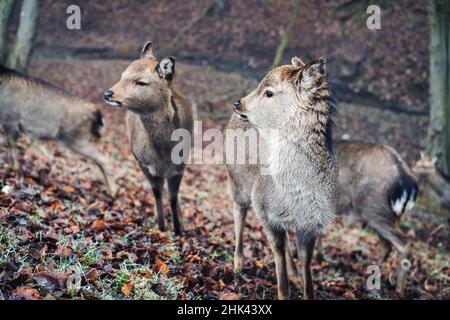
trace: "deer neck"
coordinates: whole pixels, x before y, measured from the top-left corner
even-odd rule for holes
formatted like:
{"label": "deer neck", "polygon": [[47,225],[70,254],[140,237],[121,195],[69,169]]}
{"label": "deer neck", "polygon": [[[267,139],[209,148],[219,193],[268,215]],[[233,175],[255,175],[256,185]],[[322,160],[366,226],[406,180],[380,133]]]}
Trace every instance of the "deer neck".
{"label": "deer neck", "polygon": [[172,130],[175,126],[177,110],[171,91],[169,93],[166,99],[164,99],[163,106],[158,106],[154,107],[152,112],[138,115],[145,126],[147,132],[152,132],[157,125],[160,129],[164,129],[164,128]]}
{"label": "deer neck", "polygon": [[[327,171],[333,168],[335,159],[334,149],[332,141],[332,121],[329,117],[325,117],[319,121],[312,122],[310,114],[301,114],[291,119],[290,124],[281,129],[277,130],[260,131],[264,142],[267,165],[271,175],[275,176],[285,174],[303,176],[302,171],[309,171],[320,172]],[[279,184],[283,184],[283,179],[280,179]]]}
{"label": "deer neck", "polygon": [[441,173],[437,170],[434,171],[434,172],[427,175],[426,179],[430,185],[437,194],[441,196],[443,195],[446,189],[450,188],[450,181],[447,181]]}

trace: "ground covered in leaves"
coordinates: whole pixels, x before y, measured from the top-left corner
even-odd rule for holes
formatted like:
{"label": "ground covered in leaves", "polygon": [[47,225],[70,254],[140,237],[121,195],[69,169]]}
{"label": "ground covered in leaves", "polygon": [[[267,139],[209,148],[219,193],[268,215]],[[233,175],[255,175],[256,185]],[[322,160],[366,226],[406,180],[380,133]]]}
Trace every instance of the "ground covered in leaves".
{"label": "ground covered in leaves", "polygon": [[[128,149],[122,112],[103,107],[99,99],[102,91],[112,85],[128,62],[119,60],[107,61],[33,60],[30,73],[59,85],[76,94],[97,102],[105,115],[107,128],[101,147],[114,161],[115,175],[121,188],[115,200],[107,196],[99,173],[95,167],[56,143],[39,143],[22,137],[20,141],[22,173],[10,172],[5,161],[5,146],[0,148],[0,299],[276,299],[276,280],[272,255],[261,227],[253,213],[248,217],[244,253],[247,258],[243,272],[235,275],[232,264],[234,238],[231,202],[227,194],[226,174],[223,166],[189,166],[183,180],[180,196],[186,231],[182,237],[175,237],[171,231],[164,233],[144,226],[143,220],[154,217],[152,192]],[[318,299],[395,299],[395,253],[382,267],[382,290],[369,291],[366,286],[368,266],[376,263],[378,257],[377,238],[358,224],[346,225],[339,218],[325,231],[324,244],[325,260],[312,263]],[[450,299],[449,231],[443,218],[417,209],[405,217],[401,224],[414,240],[412,267],[405,298],[418,299]],[[210,67],[179,64],[176,83],[198,108],[198,116],[206,127],[222,127],[230,113],[229,103],[256,84],[256,80],[231,73],[220,72]],[[337,123],[337,135],[361,136],[363,128],[368,141],[381,131],[383,139],[395,142],[402,153],[413,156],[419,147],[403,136],[406,127],[416,128],[423,120],[355,105],[342,105]],[[302,298],[302,288],[294,288],[292,298]]]}

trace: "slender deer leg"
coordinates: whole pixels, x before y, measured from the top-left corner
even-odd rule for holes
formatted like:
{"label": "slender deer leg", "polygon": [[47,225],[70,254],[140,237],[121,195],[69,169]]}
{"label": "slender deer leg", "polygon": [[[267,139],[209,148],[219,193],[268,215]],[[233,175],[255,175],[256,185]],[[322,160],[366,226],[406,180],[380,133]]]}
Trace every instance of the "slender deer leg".
{"label": "slender deer leg", "polygon": [[175,233],[177,235],[181,235],[183,228],[183,219],[180,208],[179,204],[178,195],[180,184],[182,179],[182,175],[178,175],[167,179],[169,195],[170,204],[174,227]]}
{"label": "slender deer leg", "polygon": [[378,264],[381,266],[388,258],[392,250],[392,246],[391,243],[383,238],[380,237],[380,255],[378,260]]}
{"label": "slender deer leg", "polygon": [[17,153],[17,147],[16,142],[19,136],[19,134],[16,130],[12,130],[8,128],[4,127],[4,128],[8,150],[7,156],[8,156],[9,169],[13,171],[19,171],[20,168]]}
{"label": "slender deer leg", "polygon": [[233,213],[234,219],[235,238],[236,244],[235,242],[234,262],[234,266],[235,272],[240,272],[243,268],[244,263],[243,250],[243,231],[244,233],[245,222],[248,210],[246,207],[242,207],[234,203]]}
{"label": "slender deer leg", "polygon": [[274,255],[275,264],[277,277],[278,291],[278,299],[285,300],[290,298],[289,286],[287,272],[285,251],[286,241],[285,230],[279,230],[268,224],[264,222],[264,227],[272,250]]}
{"label": "slender deer leg", "polygon": [[311,262],[313,254],[315,243],[315,236],[310,234],[301,234],[297,232],[296,236],[297,240],[297,248],[299,257],[301,261],[303,274],[304,298],[310,300],[316,299],[315,298],[312,275],[311,270]]}
{"label": "slender deer leg", "polygon": [[397,266],[397,280],[396,291],[400,297],[403,297],[407,282],[407,278],[408,272],[411,266],[410,257],[410,246],[404,234],[399,230],[392,225],[384,224],[371,224],[370,226],[378,233],[381,238],[385,239],[385,241],[389,243],[398,251]]}
{"label": "slender deer leg", "polygon": [[411,267],[410,256],[410,246],[411,245],[407,244],[401,247],[398,247],[399,254],[398,259],[398,265],[397,282],[396,291],[399,295],[400,297],[404,297],[404,293],[406,288],[407,282],[408,273]]}
{"label": "slender deer leg", "polygon": [[323,235],[319,234],[316,239],[316,249],[317,253],[316,254],[316,258],[319,263],[323,261],[324,259],[323,253],[322,236]]}
{"label": "slender deer leg", "polygon": [[111,170],[109,165],[110,161],[103,155],[99,152],[97,147],[95,144],[85,141],[82,142],[78,141],[73,142],[66,142],[66,145],[75,152],[93,161],[97,166],[100,170],[104,179],[108,191],[111,196],[115,196],[117,192],[118,188]]}
{"label": "slender deer leg", "polygon": [[142,165],[140,165],[150,184],[155,198],[155,202],[154,209],[156,221],[158,224],[160,231],[166,231],[164,215],[162,199],[162,196],[164,184],[164,179],[160,177],[154,176],[151,175],[146,167]]}
{"label": "slender deer leg", "polygon": [[285,250],[287,269],[287,273],[290,280],[297,285],[301,283],[298,270],[293,257],[291,242],[289,238],[289,234],[290,233],[286,232],[286,241]]}

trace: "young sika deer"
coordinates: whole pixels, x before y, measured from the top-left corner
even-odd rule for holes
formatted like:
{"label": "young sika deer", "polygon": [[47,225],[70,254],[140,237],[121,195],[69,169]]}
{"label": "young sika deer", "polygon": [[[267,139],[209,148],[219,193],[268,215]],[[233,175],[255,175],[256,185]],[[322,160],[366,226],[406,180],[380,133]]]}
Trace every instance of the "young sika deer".
{"label": "young sika deer", "polygon": [[442,207],[448,210],[448,223],[450,227],[450,177],[441,171],[436,165],[438,159],[435,157],[426,156],[425,154],[421,153],[421,157],[412,168],[413,172],[417,175],[418,179],[428,183],[432,189],[439,197],[440,203]]}
{"label": "young sika deer", "polygon": [[[133,153],[151,186],[155,197],[155,213],[160,230],[165,231],[165,225],[162,198],[164,181],[167,181],[175,233],[180,236],[182,230],[182,218],[178,200],[178,193],[186,163],[174,164],[171,158],[171,152],[177,142],[170,140],[174,130],[182,128],[191,132],[193,124],[192,110],[187,102],[172,86],[172,81],[175,71],[175,59],[171,56],[158,61],[153,54],[151,42],[147,42],[144,47],[140,59],[132,62],[122,74],[120,81],[109,90],[104,93],[104,100],[113,107],[123,107],[126,111],[126,119],[127,129]],[[188,154],[184,154],[183,158],[187,160]]]}
{"label": "young sika deer", "polygon": [[[280,66],[269,72],[255,91],[235,103],[234,108],[235,113],[230,120],[226,132],[227,137],[234,130],[256,130],[267,151],[267,168],[261,164],[227,164],[232,199],[236,202],[234,211],[236,236],[235,269],[241,269],[243,264],[242,243],[243,227],[248,208],[252,205],[267,234],[275,259],[279,299],[289,299],[288,272],[293,275],[297,273],[291,260],[286,235],[287,229],[296,232],[297,247],[303,264],[304,290],[305,298],[314,299],[314,292],[310,265],[316,237],[322,228],[330,222],[335,213],[335,204],[338,179],[338,167],[332,137],[332,115],[334,108],[327,86],[325,58],[305,64],[298,58],[293,58],[291,65]],[[233,153],[238,152],[241,146],[234,144]],[[227,163],[229,152],[227,148]]]}
{"label": "young sika deer", "polygon": [[59,140],[75,152],[93,161],[101,170],[110,194],[115,195],[117,189],[108,160],[97,148],[96,142],[100,139],[103,123],[101,114],[94,104],[75,97],[43,81],[0,66],[0,122],[7,138],[10,167],[15,170],[19,170],[19,164],[17,158],[16,142],[21,131],[33,138],[44,140]]}
{"label": "young sika deer", "polygon": [[377,233],[380,237],[382,252],[379,261],[380,265],[387,259],[393,246],[398,252],[398,262],[397,285],[396,291],[402,296],[406,285],[407,273],[410,266],[409,257],[409,244],[405,236],[399,228],[398,224],[404,212],[410,210],[414,207],[418,190],[418,186],[414,176],[408,166],[393,148],[383,145],[370,143],[343,141],[335,141],[339,162],[338,214],[351,214]]}

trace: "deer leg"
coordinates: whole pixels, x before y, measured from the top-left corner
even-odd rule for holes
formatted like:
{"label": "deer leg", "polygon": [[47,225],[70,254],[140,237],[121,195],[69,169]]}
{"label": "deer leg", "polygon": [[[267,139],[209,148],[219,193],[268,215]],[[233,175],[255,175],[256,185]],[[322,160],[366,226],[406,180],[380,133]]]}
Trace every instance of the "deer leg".
{"label": "deer leg", "polygon": [[311,262],[313,254],[315,243],[315,236],[311,234],[300,234],[298,231],[296,235],[297,242],[297,246],[298,254],[302,264],[303,277],[304,295],[304,299],[312,300],[316,298],[315,297],[311,269]]}
{"label": "deer leg", "polygon": [[407,275],[409,270],[411,266],[410,257],[410,245],[401,231],[390,225],[383,224],[383,225],[376,224],[372,224],[371,227],[384,239],[398,251],[397,264],[397,280],[396,291],[400,297],[403,297],[407,282]]}
{"label": "deer leg", "polygon": [[181,212],[180,205],[179,207],[178,193],[182,178],[182,175],[177,175],[172,177],[167,180],[169,195],[170,206],[173,219],[174,229],[176,235],[181,235],[183,228],[183,218]]}
{"label": "deer leg", "polygon": [[154,176],[151,175],[146,167],[141,165],[141,168],[146,176],[152,188],[155,200],[154,209],[155,215],[155,219],[159,227],[159,230],[163,232],[166,231],[164,215],[162,199],[162,196],[164,184],[164,179],[160,177]]}
{"label": "deer leg", "polygon": [[289,299],[290,296],[288,279],[287,272],[285,251],[286,241],[285,230],[276,229],[272,226],[264,222],[264,226],[270,244],[274,255],[275,265],[277,278],[278,290],[278,299],[283,300]]}
{"label": "deer leg", "polygon": [[316,241],[316,258],[319,263],[323,261],[324,260],[323,251],[322,239],[322,235],[321,234],[317,236]]}
{"label": "deer leg", "polygon": [[111,170],[109,164],[109,160],[103,155],[99,152],[97,147],[95,144],[84,141],[82,142],[70,142],[66,143],[69,148],[75,152],[92,161],[96,164],[102,174],[103,178],[109,194],[113,197],[116,195],[118,188]]}
{"label": "deer leg", "polygon": [[235,245],[234,258],[234,268],[235,272],[240,272],[243,268],[244,263],[243,250],[243,235],[247,213],[248,211],[247,207],[243,207],[236,204],[234,204],[233,212],[234,220],[235,241],[236,241]]}
{"label": "deer leg", "polygon": [[379,242],[380,248],[380,255],[378,261],[378,265],[380,265],[380,266],[385,263],[389,256],[392,250],[392,244],[388,241],[381,237],[380,238],[380,244]]}
{"label": "deer leg", "polygon": [[293,253],[291,243],[288,232],[286,232],[286,240],[285,250],[287,269],[287,273],[290,280],[297,285],[301,283],[298,270],[293,257]]}
{"label": "deer leg", "polygon": [[6,128],[4,128],[7,146],[7,158],[9,166],[9,169],[13,171],[19,171],[20,168],[17,153],[17,146],[16,142],[18,138],[19,135],[17,131]]}
{"label": "deer leg", "polygon": [[399,251],[398,261],[398,265],[397,282],[396,291],[399,295],[400,297],[404,297],[404,293],[406,288],[408,273],[411,267],[410,254],[410,246],[411,245],[407,244],[406,245],[401,247],[401,248],[396,249]]}

